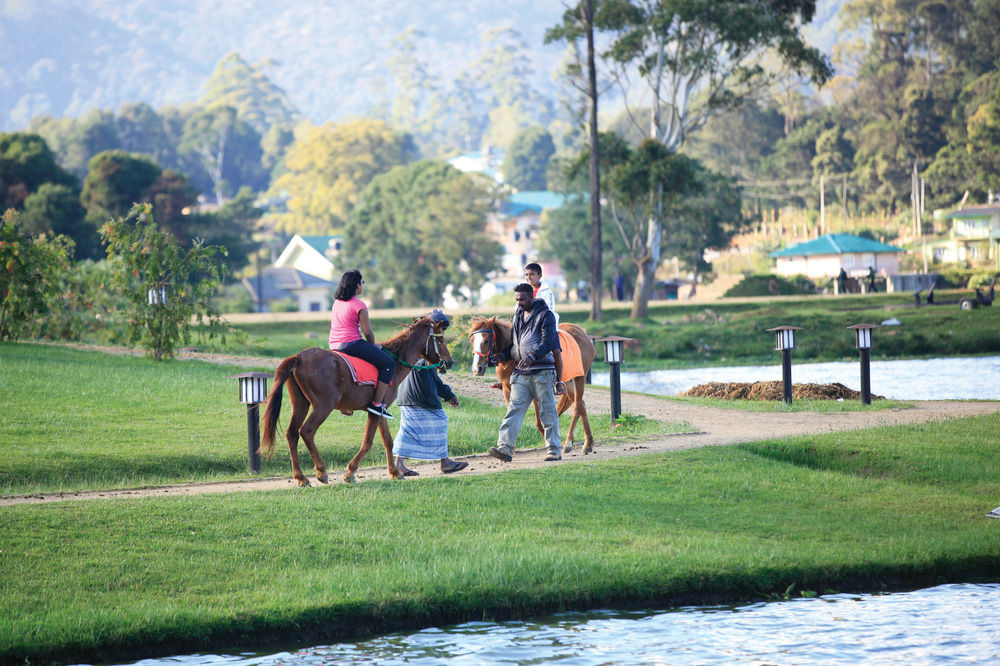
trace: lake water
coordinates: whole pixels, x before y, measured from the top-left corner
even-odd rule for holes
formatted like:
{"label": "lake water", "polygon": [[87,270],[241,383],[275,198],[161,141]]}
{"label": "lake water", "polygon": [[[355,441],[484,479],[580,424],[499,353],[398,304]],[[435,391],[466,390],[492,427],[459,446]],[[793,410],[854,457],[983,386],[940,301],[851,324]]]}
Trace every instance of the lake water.
{"label": "lake water", "polygon": [[367,641],[316,646],[269,654],[195,655],[136,662],[142,666],[195,665],[255,666],[296,664],[318,666],[361,663],[385,665],[571,664],[575,666],[618,664],[980,664],[1000,662],[1000,642],[997,638],[996,619],[1000,611],[1000,584],[957,584],[883,595],[843,594],[737,606],[693,607],[658,611],[566,613],[528,621],[496,623],[475,622],[414,632],[391,634]]}
{"label": "lake water", "polygon": [[[1000,356],[952,358],[917,360],[871,361],[870,386],[873,394],[900,400],[979,399],[1000,400]],[[727,382],[782,381],[782,371],[779,355],[776,365],[699,368],[683,370],[664,370],[638,373],[621,371],[621,389],[660,395],[676,395],[695,386],[712,382]],[[797,363],[792,352],[792,383],[840,383],[860,391],[860,362]],[[608,386],[610,382],[609,372],[594,372],[591,377],[594,384]]]}

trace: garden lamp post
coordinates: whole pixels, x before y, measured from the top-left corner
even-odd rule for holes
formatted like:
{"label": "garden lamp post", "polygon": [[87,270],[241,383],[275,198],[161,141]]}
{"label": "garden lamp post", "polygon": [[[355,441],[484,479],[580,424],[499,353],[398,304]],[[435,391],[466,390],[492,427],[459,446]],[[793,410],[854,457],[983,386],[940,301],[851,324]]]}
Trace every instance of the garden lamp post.
{"label": "garden lamp post", "polygon": [[247,404],[248,446],[248,465],[250,474],[257,474],[260,470],[260,457],[258,451],[260,444],[259,417],[258,405],[266,400],[268,394],[270,374],[261,372],[248,372],[228,377],[237,379],[239,385],[238,398],[239,404]]}
{"label": "garden lamp post", "polygon": [[623,361],[624,343],[632,341],[632,339],[618,336],[608,336],[599,340],[604,343],[605,355],[605,361],[610,367],[610,386],[612,423],[614,423],[621,413],[620,365]]}
{"label": "garden lamp post", "polygon": [[782,351],[782,365],[783,399],[786,404],[792,404],[791,356],[791,350],[795,348],[795,344],[794,335],[796,330],[802,330],[802,327],[788,326],[780,326],[766,330],[776,334],[776,344],[775,349]]}
{"label": "garden lamp post", "polygon": [[148,290],[147,295],[147,303],[150,305],[166,305],[166,295],[167,291],[166,286],[161,284],[160,286]]}
{"label": "garden lamp post", "polygon": [[860,355],[861,402],[865,405],[871,405],[870,372],[870,362],[869,351],[872,345],[872,330],[881,326],[880,325],[861,323],[846,327],[854,330],[856,334],[856,342]]}

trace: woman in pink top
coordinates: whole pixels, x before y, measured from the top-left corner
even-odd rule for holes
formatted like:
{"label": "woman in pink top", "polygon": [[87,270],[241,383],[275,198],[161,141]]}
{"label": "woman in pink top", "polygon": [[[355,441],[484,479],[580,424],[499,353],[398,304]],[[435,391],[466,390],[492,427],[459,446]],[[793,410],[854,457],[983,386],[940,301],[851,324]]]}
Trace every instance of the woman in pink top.
{"label": "woman in pink top", "polygon": [[367,408],[368,412],[387,419],[392,419],[384,404],[384,396],[389,386],[396,364],[391,356],[376,345],[366,305],[358,296],[362,293],[364,281],[359,270],[351,270],[344,273],[337,288],[331,314],[331,326],[329,340],[330,349],[363,359],[375,366],[378,371],[378,378],[373,399]]}

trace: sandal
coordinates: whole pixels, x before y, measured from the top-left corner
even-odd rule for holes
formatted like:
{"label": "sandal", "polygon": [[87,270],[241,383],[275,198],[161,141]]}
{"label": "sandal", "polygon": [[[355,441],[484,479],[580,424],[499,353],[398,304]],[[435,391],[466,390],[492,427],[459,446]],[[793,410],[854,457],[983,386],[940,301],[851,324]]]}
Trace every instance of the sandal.
{"label": "sandal", "polygon": [[447,469],[443,469],[442,472],[444,474],[448,474],[462,470],[468,467],[468,462],[464,461],[455,461],[455,464],[451,467]]}

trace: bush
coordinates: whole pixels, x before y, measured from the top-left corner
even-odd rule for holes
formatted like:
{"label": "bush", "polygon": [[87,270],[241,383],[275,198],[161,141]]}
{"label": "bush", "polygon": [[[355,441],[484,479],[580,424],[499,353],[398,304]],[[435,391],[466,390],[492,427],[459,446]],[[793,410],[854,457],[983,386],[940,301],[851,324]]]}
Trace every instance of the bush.
{"label": "bush", "polygon": [[790,279],[769,274],[745,276],[743,280],[725,292],[724,297],[783,295],[800,295],[816,293],[816,285],[810,280],[804,276],[798,275]]}
{"label": "bush", "polygon": [[52,311],[57,305],[64,278],[69,269],[69,258],[72,252],[72,241],[61,235],[50,238],[44,234],[34,237],[22,233],[17,211],[10,209],[4,214],[0,228],[0,320],[0,341],[13,340],[34,336],[40,328],[40,316]]}

